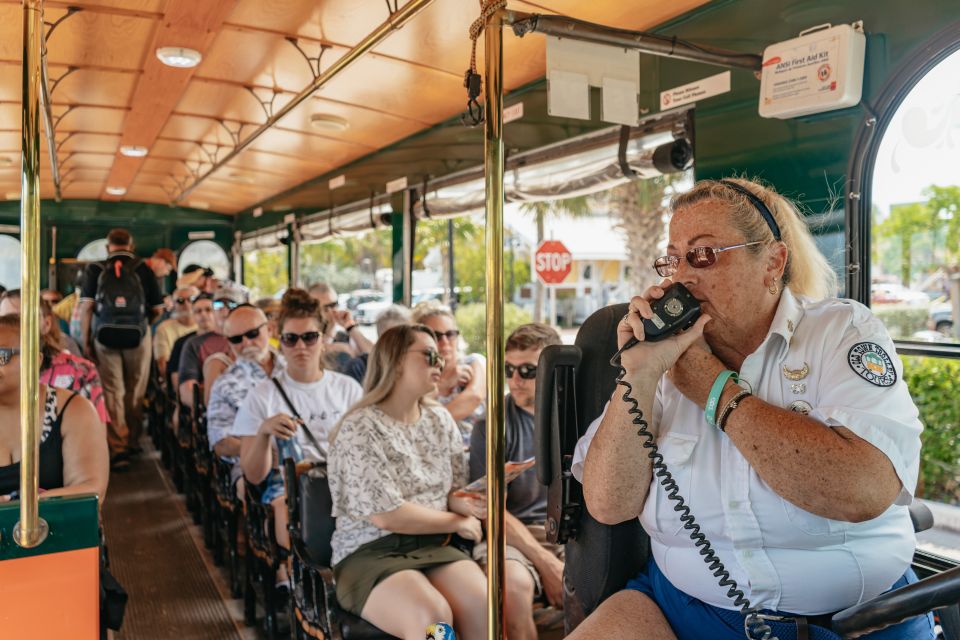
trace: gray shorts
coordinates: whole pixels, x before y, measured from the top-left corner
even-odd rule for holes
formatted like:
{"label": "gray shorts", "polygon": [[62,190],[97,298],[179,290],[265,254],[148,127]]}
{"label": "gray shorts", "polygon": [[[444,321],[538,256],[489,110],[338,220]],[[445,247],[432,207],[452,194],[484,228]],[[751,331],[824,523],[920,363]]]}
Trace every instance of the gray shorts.
{"label": "gray shorts", "polygon": [[[528,570],[533,580],[535,588],[535,598],[541,597],[543,591],[542,582],[540,575],[532,561],[525,556],[520,550],[508,544],[506,548],[505,560],[518,562]],[[560,560],[564,560],[564,546],[547,542],[545,534],[545,529],[543,525],[527,524],[527,528],[541,546],[553,553]],[[473,559],[485,569],[487,562],[487,545],[485,540],[476,544],[473,549]]]}

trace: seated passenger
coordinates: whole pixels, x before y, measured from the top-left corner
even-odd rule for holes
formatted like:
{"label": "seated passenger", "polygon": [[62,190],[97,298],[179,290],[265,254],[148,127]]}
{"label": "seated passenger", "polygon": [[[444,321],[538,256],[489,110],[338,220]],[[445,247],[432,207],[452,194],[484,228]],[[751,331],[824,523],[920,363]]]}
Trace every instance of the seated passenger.
{"label": "seated passenger", "polygon": [[419,303],[413,310],[412,322],[424,324],[433,330],[436,336],[439,350],[446,362],[438,388],[438,399],[454,417],[460,427],[465,443],[469,443],[471,430],[477,422],[484,419],[486,411],[485,361],[482,355],[474,353],[461,358],[459,354],[460,332],[457,328],[455,317],[449,308],[435,301]]}
{"label": "seated passenger", "polygon": [[[40,413],[42,421],[38,464],[39,486],[44,497],[92,493],[98,494],[102,503],[107,487],[109,472],[109,458],[105,426],[91,403],[75,392],[57,389],[41,384],[39,390],[41,401]],[[0,316],[0,501],[19,500],[20,480],[20,319],[17,314]]]}
{"label": "seated passenger", "polygon": [[[702,182],[673,198],[667,254],[653,263],[663,281],[630,300],[629,312],[616,327],[619,345],[636,336],[641,342],[623,354],[624,381],[697,523],[752,606],[787,617],[785,621],[766,620],[780,639],[795,638],[803,616],[812,627],[828,627],[831,614],[917,580],[910,566],[916,541],[908,510],[918,478],[921,424],[892,341],[882,323],[863,304],[832,298],[837,279],[793,204],[769,188],[745,179]],[[582,478],[586,505],[595,519],[611,525],[637,517],[650,537],[652,556],[646,568],[608,599],[573,632],[573,640],[628,637],[725,639],[743,638],[745,622],[684,528],[684,510],[669,498],[652,470],[648,450],[618,386],[604,411],[577,446],[573,473]],[[701,303],[704,314],[688,332],[656,342],[644,342],[642,318],[652,318],[651,305],[672,282],[684,284]],[[861,637],[888,640],[934,638],[930,614]],[[833,632],[817,629],[809,637],[834,638]]]}
{"label": "seated passenger", "polygon": [[[324,347],[321,337],[327,328],[320,304],[301,289],[289,289],[283,297],[279,321],[282,353],[286,362],[286,370],[279,370],[270,380],[265,380],[251,390],[241,404],[234,422],[232,435],[239,437],[242,470],[248,483],[261,486],[262,502],[274,506],[277,542],[285,548],[289,548],[288,519],[282,476],[276,463],[289,455],[290,449],[299,449],[306,460],[327,461],[328,437],[333,426],[362,395],[362,388],[350,377],[321,368],[321,359]],[[278,446],[283,448],[284,455],[274,453]]]}
{"label": "seated passenger", "polygon": [[170,318],[164,320],[157,325],[153,345],[154,355],[161,378],[165,377],[167,366],[174,343],[181,337],[196,330],[191,307],[192,299],[200,292],[194,287],[182,287],[174,291],[173,298],[173,311]]}
{"label": "seated passenger", "polygon": [[187,344],[190,340],[198,335],[203,335],[215,331],[217,320],[213,307],[213,296],[208,293],[200,293],[191,300],[191,309],[192,317],[196,325],[196,330],[180,337],[174,342],[167,365],[166,380],[171,395],[175,394],[179,387],[179,369],[183,354]]}
{"label": "seated passenger", "polygon": [[439,621],[451,622],[462,640],[479,640],[485,636],[485,576],[468,554],[450,544],[452,533],[477,542],[482,534],[478,517],[485,517],[482,502],[454,496],[452,492],[465,484],[466,464],[461,435],[449,413],[432,400],[443,364],[432,331],[423,325],[396,326],[381,336],[372,353],[363,399],[354,406],[332,434],[328,471],[336,528],[331,541],[337,599],[343,608],[366,619],[384,631],[405,640],[422,640],[426,626]]}
{"label": "seated passenger", "polygon": [[[82,350],[75,340],[61,331],[61,326],[58,319],[53,313],[51,303],[43,298],[41,298],[42,303],[41,310],[50,320],[50,324],[44,323],[44,331],[49,332],[57,331],[55,340],[59,349],[68,351],[79,358],[83,358]],[[21,294],[20,289],[12,289],[4,292],[0,297],[0,315],[19,314],[21,307]]]}
{"label": "seated passenger", "polygon": [[[410,323],[411,319],[410,310],[405,306],[398,304],[393,304],[378,315],[376,322],[377,336],[382,336],[386,331],[394,326]],[[358,381],[362,384],[368,365],[369,353],[365,352],[347,362],[342,372]]]}
{"label": "seated passenger", "polygon": [[279,332],[277,323],[281,306],[280,300],[272,298],[262,298],[256,301],[255,306],[262,311],[267,319],[267,324],[270,348],[279,349]]}
{"label": "seated passenger", "polygon": [[199,332],[184,345],[180,360],[178,372],[178,389],[180,402],[190,407],[193,402],[193,387],[204,382],[203,365],[212,354],[229,352],[229,344],[222,334],[223,323],[232,308],[245,301],[232,291],[222,291],[212,295],[213,302],[214,322],[211,330],[203,333]]}
{"label": "seated passenger", "polygon": [[240,439],[231,433],[238,410],[243,400],[257,384],[283,372],[286,366],[283,358],[268,346],[267,321],[262,311],[254,307],[242,306],[231,313],[225,324],[225,335],[237,360],[211,385],[210,399],[207,408],[207,428],[210,447],[217,455],[234,463],[239,462],[240,450]]}
{"label": "seated passenger", "polygon": [[[534,640],[538,637],[532,607],[534,595],[544,594],[552,607],[563,608],[563,547],[546,542],[547,487],[539,483],[534,469],[528,469],[510,483],[507,488],[504,528],[506,537],[505,592],[505,612],[506,634],[510,640]],[[510,391],[505,400],[505,431],[504,452],[506,461],[522,461],[535,457],[534,418],[537,366],[541,351],[547,346],[562,344],[556,331],[547,325],[535,323],[520,326],[507,338],[505,348],[505,378]],[[486,475],[486,423],[481,421],[471,434],[469,457],[470,482]],[[483,566],[487,564],[487,544],[483,541],[474,547],[473,557]]]}

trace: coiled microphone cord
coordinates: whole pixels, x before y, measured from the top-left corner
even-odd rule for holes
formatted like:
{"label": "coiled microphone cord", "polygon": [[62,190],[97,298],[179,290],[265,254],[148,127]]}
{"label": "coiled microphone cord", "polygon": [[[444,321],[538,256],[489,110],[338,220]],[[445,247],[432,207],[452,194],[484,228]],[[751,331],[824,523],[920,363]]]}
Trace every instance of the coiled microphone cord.
{"label": "coiled microphone cord", "polygon": [[728,587],[727,595],[739,609],[745,620],[744,628],[748,638],[752,640],[779,640],[773,634],[773,629],[761,618],[757,609],[752,606],[717,555],[710,542],[702,532],[684,499],[679,493],[679,487],[664,462],[639,406],[639,402],[632,397],[632,386],[623,380],[626,371],[619,363],[620,350],[610,363],[619,368],[616,384],[625,388],[622,398],[629,406],[628,413],[633,416],[632,423],[638,427],[637,435],[643,438],[643,445],[651,462],[652,469],[669,499],[676,502],[674,510],[681,513],[680,519],[709,569],[718,580],[720,587]]}

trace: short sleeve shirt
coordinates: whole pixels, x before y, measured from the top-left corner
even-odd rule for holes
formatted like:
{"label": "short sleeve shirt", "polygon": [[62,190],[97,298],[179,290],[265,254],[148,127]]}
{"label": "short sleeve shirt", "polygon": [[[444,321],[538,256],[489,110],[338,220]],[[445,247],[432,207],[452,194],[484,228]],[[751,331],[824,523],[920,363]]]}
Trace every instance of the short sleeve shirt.
{"label": "short sleeve shirt", "polygon": [[[163,306],[163,296],[154,273],[146,263],[141,261],[136,269],[136,273],[140,280],[144,293],[147,312],[152,308]],[[83,283],[81,291],[81,300],[96,300],[98,281],[104,269],[104,264],[98,262],[89,264],[84,271]],[[108,260],[118,259],[125,264],[137,258],[130,252],[116,252],[108,255]]]}
{"label": "short sleeve shirt", "polygon": [[[362,389],[356,381],[342,374],[327,370],[318,382],[302,383],[293,380],[285,371],[275,376],[282,386],[297,412],[305,422],[316,443],[310,437],[303,428],[297,428],[296,437],[307,460],[327,461],[329,434],[333,427],[362,396]],[[231,435],[240,436],[255,436],[264,421],[277,414],[294,415],[271,380],[265,380],[257,385],[242,402],[235,418]]]}
{"label": "short sleeve shirt", "polygon": [[[474,427],[481,421],[486,420],[486,407],[485,402],[481,402],[473,412],[461,421],[459,425],[465,445],[469,447],[470,434]],[[485,366],[485,360],[482,355],[474,353],[465,357],[460,360],[459,364],[471,366],[476,363]],[[446,405],[456,398],[464,389],[458,386],[449,395],[443,396],[439,396],[437,399],[441,404]]]}
{"label": "short sleeve shirt", "polygon": [[[268,379],[267,373],[259,363],[241,357],[228,367],[213,383],[207,408],[207,426],[209,443],[211,451],[217,443],[230,435],[239,407],[250,391],[260,383]],[[273,352],[273,374],[278,375],[284,371],[285,363],[281,355]]]}
{"label": "short sleeve shirt", "polygon": [[[651,419],[659,427],[658,447],[689,507],[735,579],[755,606],[807,614],[828,613],[869,599],[888,589],[909,567],[916,543],[907,507],[918,480],[921,422],[902,376],[902,365],[884,325],[862,304],[834,299],[814,302],[794,297],[788,287],[784,292],[765,342],[745,359],[739,375],[765,403],[806,413],[828,427],[843,426],[878,449],[888,458],[904,487],[894,504],[877,518],[856,524],[813,515],[782,498],[757,474],[727,435],[707,424],[699,406],[684,396],[666,377],[660,380]],[[659,482],[654,477],[640,520],[651,539],[652,554],[661,570],[678,589],[712,605],[729,609],[732,603],[707,570]],[[601,422],[597,419],[577,445],[573,465],[574,476],[581,478],[587,449]]]}
{"label": "short sleeve shirt", "polygon": [[162,321],[157,327],[153,341],[154,357],[157,359],[164,359],[169,361],[170,355],[176,340],[185,335],[196,332],[196,325],[192,323],[185,325],[173,318]]}
{"label": "short sleeve shirt", "polygon": [[96,410],[100,420],[104,424],[110,424],[110,418],[106,407],[102,384],[96,366],[90,361],[72,354],[66,351],[62,351],[50,360],[49,367],[40,373],[40,383],[52,387],[75,392],[90,401]]}
{"label": "short sleeve shirt", "polygon": [[203,382],[203,364],[208,357],[214,353],[227,353],[229,349],[229,343],[224,336],[213,332],[195,336],[188,340],[183,348],[178,368],[179,380],[180,385],[188,381],[194,381]]}
{"label": "short sleeve shirt", "polygon": [[363,545],[390,534],[370,522],[370,516],[395,510],[406,501],[440,511],[447,511],[447,498],[450,491],[465,484],[466,464],[460,432],[450,414],[440,407],[422,407],[420,419],[409,425],[392,418],[376,407],[365,407],[348,415],[343,421],[330,452],[328,471],[336,528],[332,538],[333,564],[338,563]]}

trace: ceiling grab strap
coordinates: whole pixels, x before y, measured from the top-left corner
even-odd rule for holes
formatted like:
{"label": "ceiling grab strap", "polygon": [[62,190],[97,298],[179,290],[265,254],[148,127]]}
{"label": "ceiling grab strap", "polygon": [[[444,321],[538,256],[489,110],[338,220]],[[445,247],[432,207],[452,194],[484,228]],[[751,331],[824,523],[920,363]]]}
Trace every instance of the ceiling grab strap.
{"label": "ceiling grab strap", "polygon": [[636,171],[629,165],[627,158],[627,150],[630,140],[631,127],[628,125],[622,125],[620,133],[618,152],[618,160],[619,166],[624,177],[630,180],[638,178]]}
{"label": "ceiling grab strap", "polygon": [[474,127],[484,122],[484,111],[482,106],[478,101],[481,91],[482,82],[481,77],[477,72],[476,63],[476,56],[477,42],[491,16],[507,7],[507,0],[480,0],[481,14],[471,25],[469,29],[469,36],[471,40],[471,55],[469,67],[464,76],[464,87],[468,92],[467,110],[461,115],[461,121],[465,126]]}
{"label": "ceiling grab strap", "polygon": [[423,214],[425,219],[432,219],[427,201],[428,176],[424,176],[422,184],[421,199],[421,206]]}
{"label": "ceiling grab strap", "polygon": [[375,193],[371,190],[370,197],[369,214],[371,229],[376,229],[377,227],[374,216],[374,201]]}

